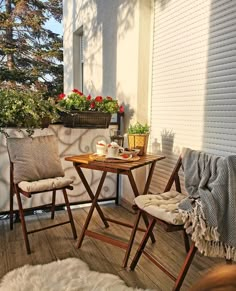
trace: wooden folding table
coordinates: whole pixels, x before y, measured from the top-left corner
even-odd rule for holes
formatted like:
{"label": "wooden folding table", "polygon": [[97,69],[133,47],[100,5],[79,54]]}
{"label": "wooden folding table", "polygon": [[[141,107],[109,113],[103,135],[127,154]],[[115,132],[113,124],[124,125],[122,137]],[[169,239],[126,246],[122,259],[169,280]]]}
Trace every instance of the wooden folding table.
{"label": "wooden folding table", "polygon": [[[65,160],[73,162],[73,164],[79,176],[91,199],[92,203],[77,243],[77,248],[81,247],[85,235],[92,237],[111,244],[121,248],[126,249],[126,253],[123,262],[122,266],[126,268],[131,249],[132,242],[126,243],[110,237],[106,235],[100,234],[96,232],[88,230],[88,227],[93,214],[95,207],[100,217],[103,222],[105,227],[109,227],[108,221],[109,222],[115,223],[126,227],[133,228],[133,225],[120,221],[108,218],[103,213],[101,208],[98,203],[98,198],[102,188],[104,181],[106,177],[107,173],[113,173],[120,174],[128,176],[129,181],[133,191],[135,198],[140,194],[137,187],[132,171],[145,166],[150,165],[148,174],[145,185],[144,190],[142,194],[148,193],[149,188],[154,171],[156,163],[166,157],[158,155],[150,155],[148,154],[135,159],[126,162],[122,161],[118,162],[119,161],[94,160],[91,154],[82,155],[66,157]],[[83,168],[86,169],[97,170],[102,172],[101,178],[97,189],[95,195],[89,185],[82,170]],[[147,227],[148,223],[148,220],[146,216],[142,216]],[[152,242],[156,242],[153,233],[151,236]]]}

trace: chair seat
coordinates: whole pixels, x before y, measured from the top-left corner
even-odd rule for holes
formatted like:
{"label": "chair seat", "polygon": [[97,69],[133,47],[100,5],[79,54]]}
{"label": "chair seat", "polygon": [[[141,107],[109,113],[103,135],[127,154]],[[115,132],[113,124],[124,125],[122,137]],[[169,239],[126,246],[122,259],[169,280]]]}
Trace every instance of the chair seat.
{"label": "chair seat", "polygon": [[73,183],[73,180],[69,178],[65,177],[57,177],[55,178],[43,179],[41,180],[29,182],[27,181],[23,181],[18,184],[19,188],[26,192],[41,192],[49,190],[62,188],[68,186]]}
{"label": "chair seat", "polygon": [[179,213],[178,208],[179,203],[184,199],[187,197],[183,194],[173,190],[159,194],[151,194],[141,195],[135,198],[134,201],[137,206],[142,210],[143,210],[149,214],[156,218],[175,225],[182,225],[183,221],[181,213]]}

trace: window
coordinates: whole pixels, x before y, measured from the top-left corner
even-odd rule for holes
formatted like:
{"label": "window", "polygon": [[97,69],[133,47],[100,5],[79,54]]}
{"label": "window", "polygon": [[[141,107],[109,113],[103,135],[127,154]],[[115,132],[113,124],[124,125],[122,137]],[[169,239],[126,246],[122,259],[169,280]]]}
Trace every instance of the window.
{"label": "window", "polygon": [[79,90],[83,92],[84,78],[84,43],[83,28],[81,27],[74,33],[73,44],[73,53],[74,59],[73,66],[73,70],[74,80],[73,78],[74,87],[79,89]]}

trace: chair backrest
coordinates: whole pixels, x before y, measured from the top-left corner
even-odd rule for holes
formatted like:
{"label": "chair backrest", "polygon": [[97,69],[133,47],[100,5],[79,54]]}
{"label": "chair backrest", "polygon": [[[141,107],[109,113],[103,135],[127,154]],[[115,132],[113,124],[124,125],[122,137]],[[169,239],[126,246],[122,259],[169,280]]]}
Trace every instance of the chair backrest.
{"label": "chair backrest", "polygon": [[45,136],[30,137],[20,138],[11,137],[7,139],[7,147],[10,161],[13,165],[13,182],[18,183],[22,181],[35,181],[48,178],[60,177],[64,177],[64,172],[62,168],[58,150],[58,144],[56,136],[52,135]]}
{"label": "chair backrest", "polygon": [[181,167],[182,163],[182,156],[179,156],[179,157],[173,170],[168,181],[164,190],[164,192],[169,192],[172,186],[174,182],[175,183],[176,191],[181,192],[181,188],[179,175],[179,171]]}

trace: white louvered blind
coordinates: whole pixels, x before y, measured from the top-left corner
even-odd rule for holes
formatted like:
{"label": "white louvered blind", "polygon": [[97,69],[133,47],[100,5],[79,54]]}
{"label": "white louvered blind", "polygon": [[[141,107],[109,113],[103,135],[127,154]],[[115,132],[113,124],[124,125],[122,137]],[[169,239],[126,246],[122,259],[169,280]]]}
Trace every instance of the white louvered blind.
{"label": "white louvered blind", "polygon": [[[172,167],[183,147],[189,147],[195,149],[202,149],[208,152],[223,155],[236,154],[236,6],[233,0],[195,0],[163,1],[155,0],[152,72],[151,134],[150,145],[157,139],[160,144],[160,150],[168,157],[159,164],[155,173],[151,188],[153,192],[162,190]],[[174,132],[174,142],[172,147],[171,140],[168,135],[168,131]]]}

